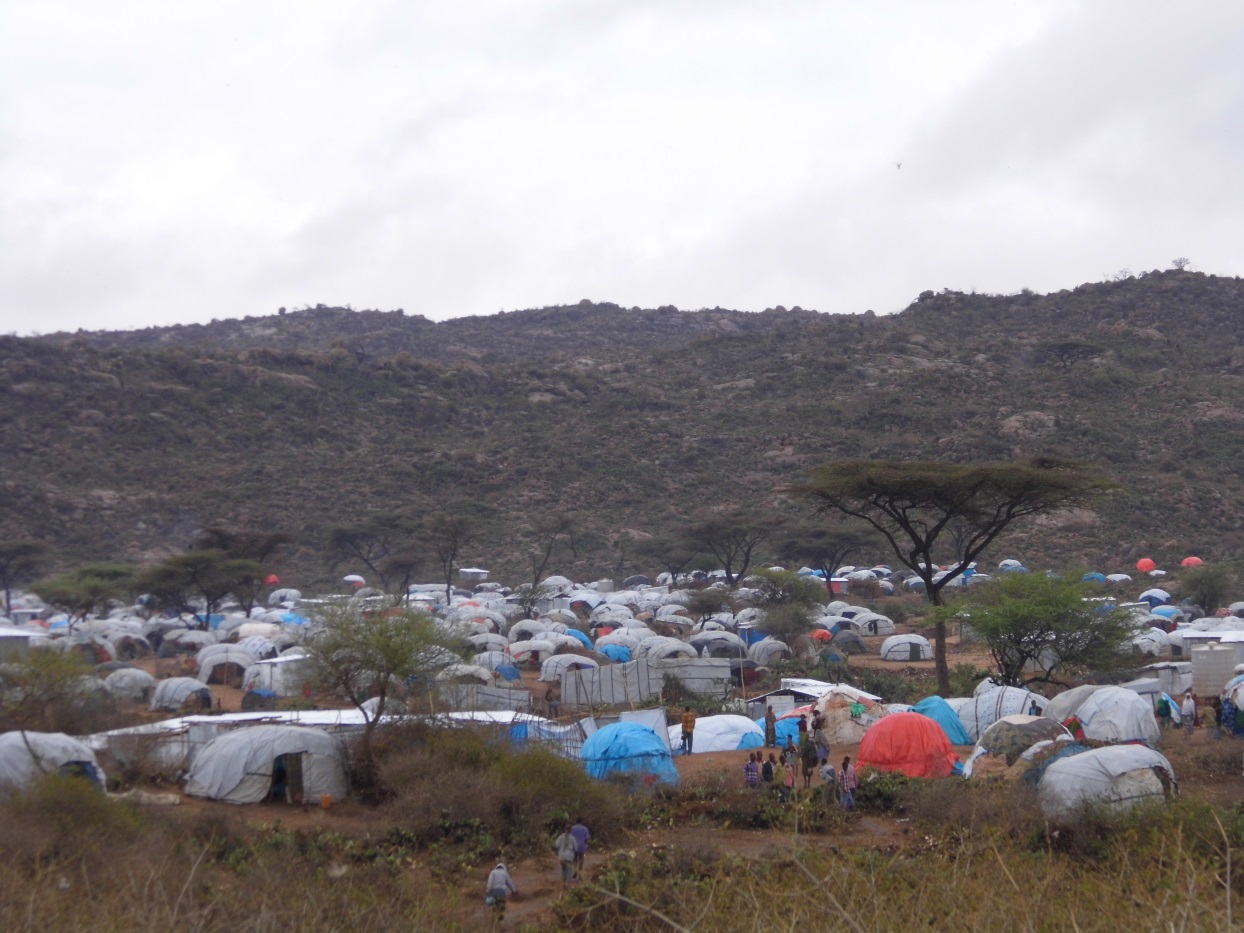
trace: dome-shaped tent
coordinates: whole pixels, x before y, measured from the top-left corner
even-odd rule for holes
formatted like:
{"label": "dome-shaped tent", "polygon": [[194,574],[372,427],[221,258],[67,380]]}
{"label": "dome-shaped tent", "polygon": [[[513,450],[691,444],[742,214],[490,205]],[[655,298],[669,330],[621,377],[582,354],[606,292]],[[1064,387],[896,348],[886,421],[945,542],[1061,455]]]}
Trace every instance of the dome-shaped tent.
{"label": "dome-shaped tent", "polygon": [[958,760],[945,733],[939,725],[930,718],[914,712],[903,712],[886,716],[872,726],[865,732],[859,748],[858,767],[900,772],[910,777],[946,777],[952,773]]}
{"label": "dome-shaped tent", "polygon": [[635,776],[647,782],[662,781],[673,784],[679,783],[678,771],[673,765],[671,753],[665,742],[650,728],[635,723],[621,722],[606,726],[589,736],[582,747],[581,758],[589,775],[600,780],[618,776]]}
{"label": "dome-shaped tent", "polygon": [[1151,701],[1131,690],[1123,687],[1109,686],[1090,694],[1073,714],[1079,722],[1085,738],[1099,741],[1140,742],[1151,744],[1158,740],[1160,733]]}
{"label": "dome-shaped tent", "polygon": [[964,745],[971,744],[971,740],[958,715],[950,705],[942,698],[938,696],[930,696],[920,701],[914,706],[912,711],[931,718],[943,729],[952,745]]}
{"label": "dome-shaped tent", "polygon": [[1038,786],[1040,804],[1047,817],[1064,818],[1073,816],[1084,805],[1104,806],[1114,809],[1128,808],[1144,801],[1161,801],[1170,798],[1177,785],[1173,769],[1167,759],[1158,752],[1141,745],[1118,745],[1091,749],[1056,760],[1046,768]]}
{"label": "dome-shaped tent", "polygon": [[102,790],[106,783],[105,776],[99,766],[93,751],[80,740],[61,733],[44,733],[25,731],[12,731],[0,735],[0,793],[26,789],[40,776],[54,774],[85,777]]}
{"label": "dome-shaped tent", "polygon": [[1034,708],[1038,714],[1042,713],[1047,703],[1044,697],[1020,687],[994,687],[985,690],[972,698],[957,711],[966,731],[972,740],[976,741],[987,728],[999,719],[1017,713],[1031,714]]}
{"label": "dome-shaped tent", "polygon": [[546,682],[555,682],[560,681],[562,674],[568,671],[596,669],[600,666],[596,660],[573,654],[565,654],[552,656],[545,659],[542,664],[539,681]]}
{"label": "dome-shaped tent", "polygon": [[965,777],[981,777],[991,774],[998,774],[1013,766],[1028,749],[1040,742],[1072,738],[1066,728],[1049,718],[1022,714],[1015,714],[1003,717],[992,724],[982,734],[965,766]]}
{"label": "dome-shaped tent", "polygon": [[[764,729],[745,716],[726,714],[699,717],[696,722],[694,733],[693,753],[723,752],[749,749],[762,747],[764,743]],[[681,741],[681,724],[676,724],[668,728],[671,746]]]}
{"label": "dome-shaped tent", "polygon": [[778,660],[788,659],[792,656],[790,648],[783,642],[770,636],[764,638],[750,646],[747,651],[747,658],[763,666],[767,666]]}
{"label": "dome-shaped tent", "polygon": [[933,654],[932,645],[922,636],[911,634],[901,634],[887,637],[881,647],[880,655],[882,660],[891,661],[925,661],[932,660]]}
{"label": "dome-shaped tent", "polygon": [[151,710],[178,711],[186,707],[210,709],[212,704],[211,690],[202,682],[195,678],[183,677],[176,677],[156,682],[150,705]]}
{"label": "dome-shaped tent", "polygon": [[237,804],[258,803],[275,796],[294,802],[317,800],[325,794],[341,799],[347,792],[344,749],[339,741],[321,730],[301,726],[266,725],[240,728],[219,735],[204,746],[191,765],[185,788],[187,794]]}
{"label": "dome-shaped tent", "polygon": [[157,682],[151,674],[135,668],[126,668],[113,671],[104,679],[104,687],[110,695],[117,698],[144,702],[149,701]]}

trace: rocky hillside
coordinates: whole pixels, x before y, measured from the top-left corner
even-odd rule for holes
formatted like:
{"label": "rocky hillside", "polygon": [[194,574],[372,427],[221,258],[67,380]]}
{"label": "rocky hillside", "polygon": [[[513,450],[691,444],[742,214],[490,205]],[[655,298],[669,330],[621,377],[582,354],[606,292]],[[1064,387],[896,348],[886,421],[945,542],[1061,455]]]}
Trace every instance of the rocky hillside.
{"label": "rocky hillside", "polygon": [[1170,564],[1189,552],[1219,558],[1239,552],[1244,491],[1244,282],[1173,270],[1046,295],[997,296],[926,292],[895,317],[824,315],[809,311],[645,310],[589,303],[435,323],[405,314],[317,307],[259,318],[120,333],[101,332],[0,339],[1,528],[6,535],[49,539],[67,562],[91,557],[145,561],[184,547],[196,529],[214,523],[288,531],[297,539],[284,556],[287,572],[309,583],[327,577],[322,544],[327,527],[373,513],[432,514],[449,502],[470,501],[486,531],[467,560],[519,575],[542,515],[568,515],[577,531],[570,568],[587,578],[644,569],[633,554],[636,539],[674,528],[695,510],[749,504],[791,516],[807,509],[782,491],[822,461],[846,457],[983,460],[1047,453],[1093,460],[1123,485],[1093,513],[1075,513],[1020,530],[998,548],[1030,560],[1121,568],[1144,552]]}

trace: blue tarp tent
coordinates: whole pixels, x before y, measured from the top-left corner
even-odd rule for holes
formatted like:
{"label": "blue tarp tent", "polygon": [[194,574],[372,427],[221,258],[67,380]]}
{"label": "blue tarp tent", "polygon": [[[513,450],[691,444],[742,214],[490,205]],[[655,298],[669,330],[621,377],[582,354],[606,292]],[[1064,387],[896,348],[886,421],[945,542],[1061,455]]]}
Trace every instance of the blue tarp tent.
{"label": "blue tarp tent", "polygon": [[972,741],[959,717],[943,698],[936,696],[929,696],[912,707],[912,711],[933,719],[944,730],[952,745],[973,745]]}
{"label": "blue tarp tent", "polygon": [[496,673],[507,681],[515,681],[521,679],[521,674],[516,666],[505,664],[499,664],[496,669]]}
{"label": "blue tarp tent", "polygon": [[1107,582],[1105,574],[1098,572],[1091,572],[1083,575],[1082,580],[1084,582],[1088,582],[1103,583]]}
{"label": "blue tarp tent", "polygon": [[632,658],[632,654],[630,649],[624,645],[619,645],[609,644],[596,649],[601,653],[613,661],[619,663],[624,663],[629,662]]}
{"label": "blue tarp tent", "polygon": [[[788,736],[798,749],[800,742],[800,737],[798,729],[798,716],[776,720],[776,741],[779,749],[786,747]],[[765,727],[765,721],[763,717],[753,720],[763,731]]]}
{"label": "blue tarp tent", "polygon": [[581,757],[588,774],[595,779],[605,779],[615,775],[635,775],[646,779],[650,777],[672,784],[679,784],[679,775],[664,740],[649,727],[629,722],[619,722],[604,727],[591,735],[583,745]]}
{"label": "blue tarp tent", "polygon": [[588,635],[576,629],[571,628],[567,628],[564,634],[575,638],[581,642],[583,646],[589,649],[593,647],[592,642]]}

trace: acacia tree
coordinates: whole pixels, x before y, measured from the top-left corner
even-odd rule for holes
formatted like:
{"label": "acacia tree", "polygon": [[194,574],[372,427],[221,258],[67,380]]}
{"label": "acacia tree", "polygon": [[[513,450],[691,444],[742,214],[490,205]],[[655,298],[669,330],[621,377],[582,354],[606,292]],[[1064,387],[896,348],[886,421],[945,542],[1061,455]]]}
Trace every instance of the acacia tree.
{"label": "acacia tree", "polygon": [[362,564],[386,593],[400,593],[404,599],[406,589],[413,580],[420,562],[414,543],[416,524],[412,518],[396,514],[381,514],[368,517],[352,524],[336,526],[329,529],[327,540],[331,568],[338,569],[343,563],[354,562]]}
{"label": "acacia tree", "polygon": [[12,591],[19,586],[33,579],[46,560],[48,547],[46,543],[36,540],[15,540],[0,542],[0,586],[3,590],[5,615],[10,614],[12,610]]}
{"label": "acacia tree", "polygon": [[216,526],[203,529],[191,549],[195,551],[221,551],[230,559],[254,562],[256,572],[238,574],[231,592],[238,602],[242,610],[249,615],[263,588],[275,553],[280,547],[292,541],[291,536],[280,532],[263,532],[231,529]]}
{"label": "acacia tree", "polygon": [[[367,774],[374,764],[372,738],[374,731],[390,708],[389,702],[399,690],[407,692],[428,688],[437,672],[454,661],[449,638],[426,612],[405,608],[394,608],[371,614],[354,605],[334,605],[319,610],[313,618],[307,642],[314,678],[322,689],[344,696],[360,710],[365,720],[358,748],[362,771]],[[373,697],[377,702],[369,707],[366,702]]]}
{"label": "acacia tree", "polygon": [[693,518],[685,533],[687,540],[702,550],[713,555],[724,569],[727,583],[733,587],[739,579],[746,575],[757,547],[774,533],[778,523],[743,509],[725,513],[702,512]]}
{"label": "acacia tree", "polygon": [[171,557],[140,572],[136,580],[137,587],[155,597],[162,604],[198,619],[197,602],[202,601],[202,628],[208,628],[210,617],[227,597],[236,593],[253,591],[257,581],[262,579],[263,569],[256,560],[230,557],[225,551],[210,549],[192,551]]}
{"label": "acacia tree", "polygon": [[961,616],[989,648],[1002,686],[1048,683],[1069,686],[1074,674],[1086,672],[1104,673],[1124,669],[1134,664],[1136,656],[1130,642],[1138,629],[1128,610],[1109,609],[1085,600],[1094,590],[1076,574],[1060,578],[1041,574],[1008,574],[969,589],[952,607],[942,606],[935,614]]}
{"label": "acacia tree", "polygon": [[71,632],[75,624],[129,594],[133,588],[134,568],[128,565],[103,562],[89,564],[34,584],[30,587],[41,599],[69,616],[69,627]]}
{"label": "acacia tree", "polygon": [[827,582],[839,567],[843,566],[852,555],[877,549],[879,544],[875,535],[865,530],[853,527],[837,527],[805,523],[788,529],[778,544],[777,557],[784,561],[798,561],[823,572]]}
{"label": "acacia tree", "polygon": [[453,581],[461,552],[471,541],[475,531],[475,521],[468,515],[460,511],[450,511],[434,516],[428,524],[427,536],[431,543],[446,586],[446,606],[452,601]]}
{"label": "acacia tree", "polygon": [[636,554],[641,558],[655,563],[664,572],[669,574],[671,581],[671,588],[677,586],[678,578],[690,568],[700,554],[699,546],[684,535],[675,534],[658,534],[640,541],[636,545]]}
{"label": "acacia tree", "polygon": [[[1114,486],[1109,480],[1088,470],[1082,462],[1051,458],[1037,458],[1028,461],[974,464],[961,464],[933,461],[838,461],[821,466],[799,491],[813,502],[818,513],[833,512],[864,521],[878,531],[898,560],[924,582],[926,597],[935,606],[943,605],[942,590],[960,575],[1007,527],[1024,518],[1087,503],[1093,496]],[[954,522],[968,526],[950,569],[942,575],[935,568],[933,553]],[[935,659],[940,694],[948,694],[950,689],[945,640],[946,619],[934,619]]]}
{"label": "acacia tree", "polygon": [[528,559],[532,574],[530,583],[521,585],[518,592],[520,604],[527,613],[533,611],[536,601],[545,595],[542,581],[554,555],[560,551],[567,550],[572,556],[575,552],[574,523],[569,516],[560,512],[538,517],[533,523],[530,533],[530,548],[528,552]]}

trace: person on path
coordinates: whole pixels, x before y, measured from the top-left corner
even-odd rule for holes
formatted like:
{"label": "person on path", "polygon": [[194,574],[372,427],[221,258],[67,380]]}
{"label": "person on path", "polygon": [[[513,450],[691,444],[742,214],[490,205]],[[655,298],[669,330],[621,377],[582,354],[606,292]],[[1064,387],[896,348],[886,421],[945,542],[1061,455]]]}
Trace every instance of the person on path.
{"label": "person on path", "polygon": [[784,780],[784,785],[783,802],[789,802],[795,789],[796,779],[796,758],[792,756],[788,756]]}
{"label": "person on path", "polygon": [[504,863],[499,863],[489,874],[486,883],[486,903],[493,907],[499,919],[504,917],[507,898],[512,894],[517,894],[517,889]]}
{"label": "person on path", "polygon": [[844,758],[839,775],[840,797],[840,804],[844,810],[851,811],[855,810],[855,792],[858,786],[858,780],[855,768],[849,756]]}
{"label": "person on path", "polygon": [[581,880],[588,843],[591,837],[591,833],[581,817],[576,817],[576,821],[569,831],[574,837],[576,842],[576,850],[574,858],[574,880]]}
{"label": "person on path", "polygon": [[760,781],[760,766],[758,762],[759,753],[751,752],[748,759],[743,768],[745,785],[747,788],[758,788]]}
{"label": "person on path", "polygon": [[1196,717],[1196,702],[1192,691],[1188,690],[1185,695],[1180,707],[1181,719],[1181,725],[1185,732],[1185,737],[1190,739],[1191,737]]}
{"label": "person on path", "polygon": [[686,706],[682,715],[682,746],[683,754],[688,755],[692,753],[693,739],[696,721],[696,713],[688,706]]}
{"label": "person on path", "polygon": [[770,753],[767,761],[764,761],[761,770],[761,776],[764,783],[768,784],[772,784],[775,778],[776,764],[775,754]]}
{"label": "person on path", "polygon": [[568,825],[561,834],[555,839],[554,845],[561,868],[563,885],[568,884],[573,880],[575,869],[574,863],[577,852],[578,844]]}
{"label": "person on path", "polygon": [[1164,695],[1160,695],[1156,705],[1156,711],[1160,730],[1164,733],[1169,729],[1172,719],[1172,713],[1170,701]]}
{"label": "person on path", "polygon": [[765,716],[765,747],[776,747],[776,717],[772,706],[768,705]]}

